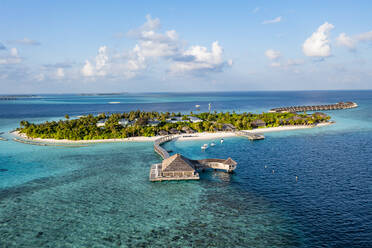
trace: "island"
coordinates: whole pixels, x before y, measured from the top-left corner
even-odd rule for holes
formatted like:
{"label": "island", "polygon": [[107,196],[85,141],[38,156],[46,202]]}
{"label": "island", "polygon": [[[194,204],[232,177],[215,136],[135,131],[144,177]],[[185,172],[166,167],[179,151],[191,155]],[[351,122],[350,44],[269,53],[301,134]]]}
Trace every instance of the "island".
{"label": "island", "polygon": [[77,118],[70,118],[67,114],[64,120],[54,121],[48,121],[38,124],[29,122],[24,120],[20,122],[20,126],[15,132],[25,138],[31,139],[48,140],[87,141],[125,139],[136,137],[153,137],[178,134],[211,133],[217,133],[221,132],[234,133],[240,130],[261,130],[269,128],[292,127],[313,127],[319,124],[331,124],[329,115],[320,112],[316,112],[311,114],[303,113],[300,114],[288,112],[282,113],[264,113],[258,114],[245,112],[241,113],[231,112],[211,112],[195,113],[191,112],[187,114],[164,112],[146,112],[138,110],[124,113],[102,113],[95,116],[91,114]]}

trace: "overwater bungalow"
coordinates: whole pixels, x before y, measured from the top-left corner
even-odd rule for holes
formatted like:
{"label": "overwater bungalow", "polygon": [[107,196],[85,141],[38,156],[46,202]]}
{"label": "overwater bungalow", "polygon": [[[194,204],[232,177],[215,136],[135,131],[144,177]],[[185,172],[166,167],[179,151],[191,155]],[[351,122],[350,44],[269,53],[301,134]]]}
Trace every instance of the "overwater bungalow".
{"label": "overwater bungalow", "polygon": [[234,171],[237,165],[235,161],[230,158],[226,159],[213,159],[191,160],[185,157],[180,154],[176,154],[166,158],[161,163],[152,165],[150,171],[150,181],[178,180],[199,180],[199,175],[198,171],[203,171],[206,169],[222,170],[228,172]]}
{"label": "overwater bungalow", "polygon": [[180,178],[193,179],[199,179],[199,175],[196,171],[195,168],[194,163],[190,161],[190,160],[180,154],[176,154],[164,160],[163,160],[161,164],[162,168],[161,169],[161,173],[162,177]]}

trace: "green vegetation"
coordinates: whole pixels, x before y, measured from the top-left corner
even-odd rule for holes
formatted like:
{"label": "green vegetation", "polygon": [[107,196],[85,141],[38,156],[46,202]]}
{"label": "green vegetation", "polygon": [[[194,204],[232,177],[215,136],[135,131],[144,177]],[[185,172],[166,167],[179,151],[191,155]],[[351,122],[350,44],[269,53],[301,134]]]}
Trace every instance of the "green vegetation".
{"label": "green vegetation", "polygon": [[[38,124],[30,123],[26,121],[21,121],[19,131],[33,138],[43,138],[79,140],[107,139],[132,137],[139,136],[154,136],[159,134],[159,132],[165,133],[198,132],[209,132],[239,130],[246,130],[258,127],[275,127],[287,125],[310,125],[327,121],[331,118],[323,113],[315,113],[311,115],[304,114],[284,113],[264,113],[260,114],[227,112],[201,113],[195,114],[191,112],[189,115],[181,115],[181,113],[175,113],[143,112],[138,110],[126,113],[102,114],[96,116],[90,115],[82,117],[78,119],[69,119],[67,114],[65,120],[55,121]],[[191,116],[198,117],[202,121],[193,123],[187,119]],[[173,118],[180,117],[178,122],[172,124],[168,119]],[[154,125],[150,125],[153,120],[160,122]]]}

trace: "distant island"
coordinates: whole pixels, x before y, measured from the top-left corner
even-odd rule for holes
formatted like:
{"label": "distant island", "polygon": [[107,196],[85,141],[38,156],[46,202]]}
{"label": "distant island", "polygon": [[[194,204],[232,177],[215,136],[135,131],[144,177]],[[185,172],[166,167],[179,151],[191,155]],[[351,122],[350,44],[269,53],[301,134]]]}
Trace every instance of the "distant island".
{"label": "distant island", "polygon": [[88,140],[122,139],[133,137],[147,137],[162,136],[170,134],[185,134],[209,132],[234,132],[240,130],[248,130],[266,128],[272,128],[286,126],[314,126],[320,123],[329,123],[330,117],[323,113],[318,112],[311,114],[304,113],[300,114],[287,112],[285,113],[262,113],[262,114],[227,112],[217,112],[193,113],[187,114],[163,112],[145,112],[138,110],[125,113],[118,113],[108,114],[102,113],[96,116],[91,115],[83,116],[77,119],[71,119],[67,114],[64,120],[54,121],[37,124],[22,120],[17,132],[28,138],[35,138],[59,140],[69,140],[73,141]]}
{"label": "distant island", "polygon": [[78,95],[83,96],[107,96],[120,95],[129,94],[125,92],[120,92],[122,93],[81,93]]}
{"label": "distant island", "polygon": [[0,95],[0,100],[15,100],[25,98],[34,98],[39,96],[36,95]]}

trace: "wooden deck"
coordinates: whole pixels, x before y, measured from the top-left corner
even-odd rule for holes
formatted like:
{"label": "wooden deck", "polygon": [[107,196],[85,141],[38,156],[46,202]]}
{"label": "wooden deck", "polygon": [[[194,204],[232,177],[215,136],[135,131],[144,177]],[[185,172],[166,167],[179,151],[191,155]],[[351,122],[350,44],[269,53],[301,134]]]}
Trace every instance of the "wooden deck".
{"label": "wooden deck", "polygon": [[165,149],[161,147],[161,145],[174,139],[178,137],[178,135],[168,135],[154,141],[154,148],[155,152],[159,154],[163,159],[169,158],[169,154]]}

